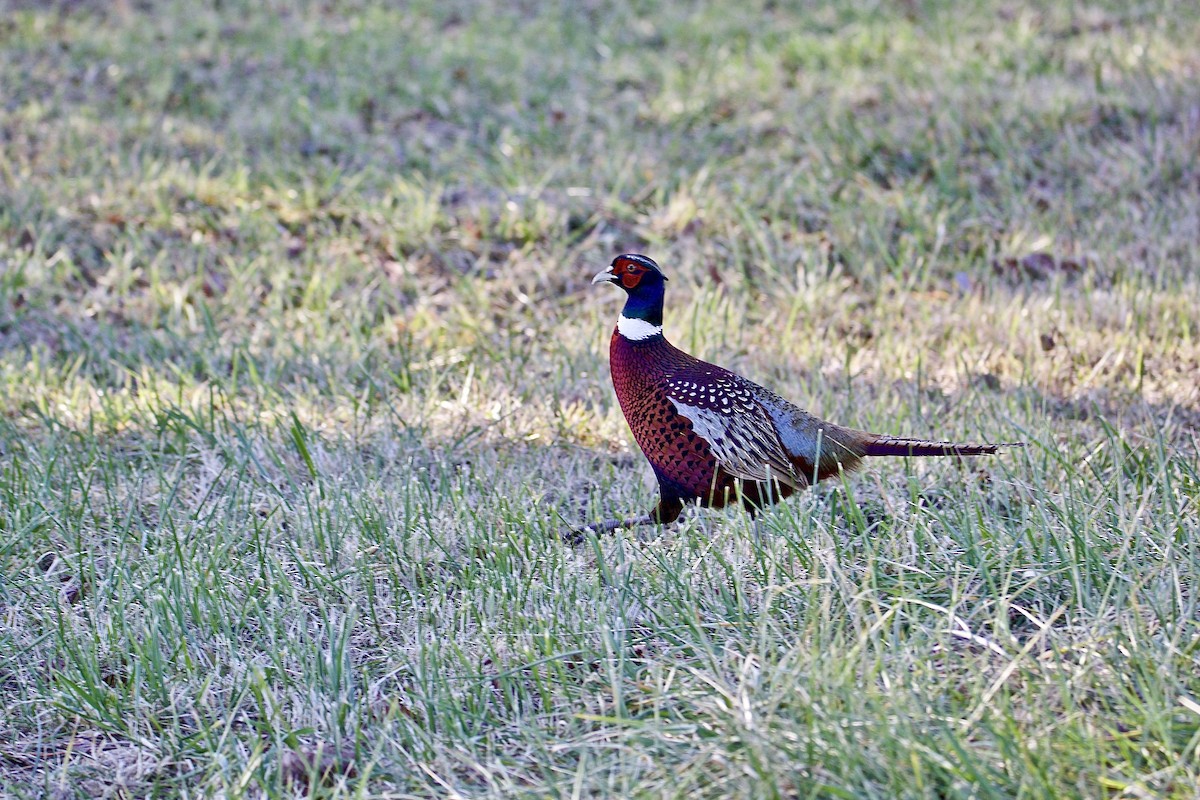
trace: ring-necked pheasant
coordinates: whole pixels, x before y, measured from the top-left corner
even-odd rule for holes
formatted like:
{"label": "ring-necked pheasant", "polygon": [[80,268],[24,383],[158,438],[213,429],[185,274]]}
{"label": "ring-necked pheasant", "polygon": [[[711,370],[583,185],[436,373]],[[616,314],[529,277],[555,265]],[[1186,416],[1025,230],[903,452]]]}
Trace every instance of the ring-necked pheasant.
{"label": "ring-necked pheasant", "polygon": [[664,337],[662,316],[666,278],[653,260],[643,255],[626,254],[616,257],[609,268],[594,277],[592,283],[613,283],[629,295],[610,342],[610,370],[619,404],[637,442],[652,467],[660,487],[660,501],[648,516],[608,521],[585,528],[595,532],[642,524],[674,522],[687,501],[698,500],[701,506],[720,507],[739,500],[751,513],[819,480],[857,467],[864,456],[968,456],[993,454],[1001,447],[1021,444],[970,444],[891,437],[847,428],[826,422],[791,404],[772,391],[718,366],[703,362],[671,345]]}

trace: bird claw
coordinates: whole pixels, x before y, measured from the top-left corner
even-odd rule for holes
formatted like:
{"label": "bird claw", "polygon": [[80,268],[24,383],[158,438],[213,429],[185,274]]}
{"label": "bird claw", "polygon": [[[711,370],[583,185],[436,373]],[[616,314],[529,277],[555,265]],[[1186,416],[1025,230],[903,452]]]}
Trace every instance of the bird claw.
{"label": "bird claw", "polygon": [[572,545],[577,545],[582,543],[588,533],[599,534],[613,533],[616,529],[637,527],[644,525],[655,524],[653,517],[649,514],[636,517],[620,519],[611,519],[571,529],[563,536],[563,540]]}

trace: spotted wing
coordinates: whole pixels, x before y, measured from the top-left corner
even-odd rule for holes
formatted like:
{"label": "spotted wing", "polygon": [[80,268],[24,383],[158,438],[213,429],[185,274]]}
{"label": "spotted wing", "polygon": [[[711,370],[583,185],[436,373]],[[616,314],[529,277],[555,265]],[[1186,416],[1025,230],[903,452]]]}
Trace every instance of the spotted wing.
{"label": "spotted wing", "polygon": [[754,481],[776,480],[799,490],[808,483],[797,471],[788,456],[770,417],[755,397],[756,385],[731,373],[714,367],[693,376],[673,376],[666,384],[666,394],[678,412],[690,421],[695,433],[707,442],[721,468],[738,479]]}

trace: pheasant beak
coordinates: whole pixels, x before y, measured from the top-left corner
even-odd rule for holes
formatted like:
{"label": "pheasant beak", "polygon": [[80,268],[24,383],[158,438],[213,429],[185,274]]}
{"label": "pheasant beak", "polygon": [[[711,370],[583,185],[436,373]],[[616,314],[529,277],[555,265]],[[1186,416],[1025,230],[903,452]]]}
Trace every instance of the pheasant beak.
{"label": "pheasant beak", "polygon": [[594,276],[591,282],[592,285],[615,282],[616,278],[612,271],[612,267],[610,267]]}

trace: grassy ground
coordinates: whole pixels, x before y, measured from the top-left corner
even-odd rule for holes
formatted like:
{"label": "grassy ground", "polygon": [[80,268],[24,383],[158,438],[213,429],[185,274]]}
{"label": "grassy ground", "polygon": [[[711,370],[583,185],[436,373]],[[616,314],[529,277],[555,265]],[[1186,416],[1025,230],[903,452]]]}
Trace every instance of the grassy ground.
{"label": "grassy ground", "polygon": [[[12,797],[250,796],[561,797],[1195,797],[1200,776],[1200,488],[1196,431],[1200,423],[1200,11],[1195,4],[833,3],[658,7],[653,3],[265,3],[0,3],[0,790]],[[801,404],[842,423],[896,434],[1030,442],[1030,448],[972,464],[884,462],[771,510],[755,528],[739,513],[690,513],[678,526],[565,546],[564,523],[647,510],[656,495],[607,384],[606,344],[620,299],[588,278],[625,249],[653,255],[669,273],[667,334],[679,345],[771,385]]]}

